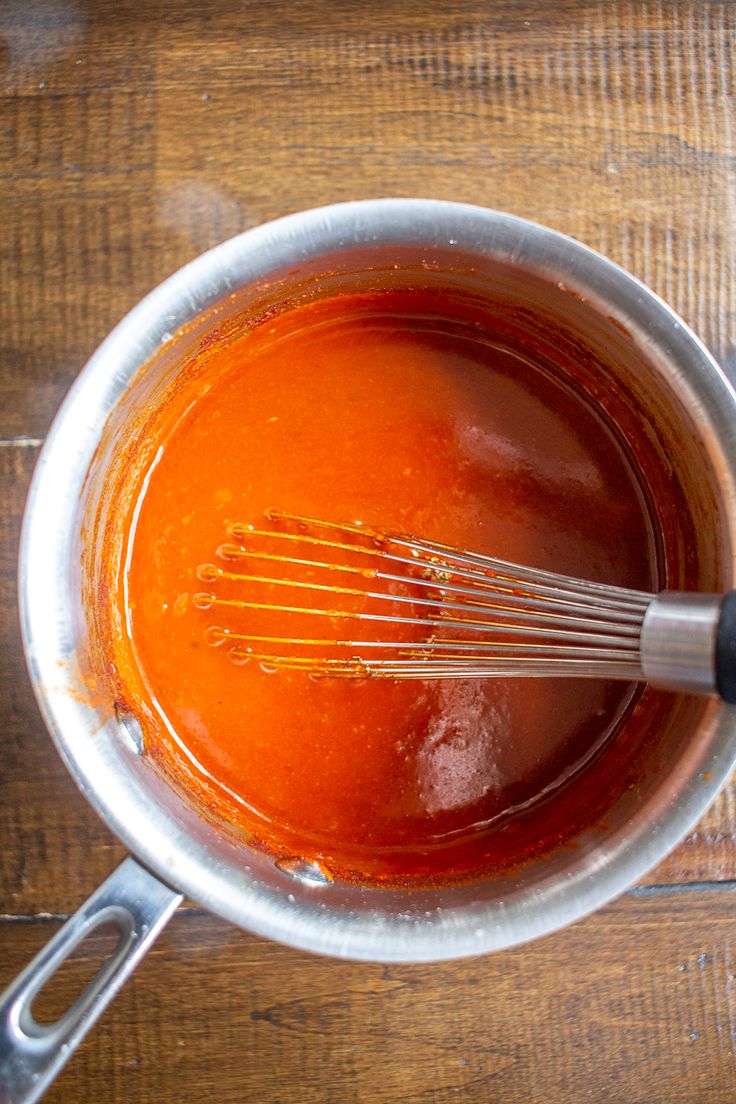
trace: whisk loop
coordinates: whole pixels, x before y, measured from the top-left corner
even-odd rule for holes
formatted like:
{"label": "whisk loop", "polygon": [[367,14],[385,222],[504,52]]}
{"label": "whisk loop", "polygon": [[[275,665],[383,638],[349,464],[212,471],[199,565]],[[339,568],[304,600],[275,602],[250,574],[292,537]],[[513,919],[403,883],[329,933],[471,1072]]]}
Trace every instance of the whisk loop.
{"label": "whisk loop", "polygon": [[736,659],[736,603],[732,595],[652,594],[575,578],[400,533],[383,532],[358,524],[340,523],[271,510],[266,528],[239,523],[229,525],[230,540],[217,548],[216,562],[200,565],[196,574],[210,589],[195,596],[195,607],[216,611],[226,623],[207,628],[208,643],[225,648],[237,664],[253,659],[268,667],[343,678],[430,679],[529,676],[646,679],[669,688],[723,693],[726,683],[735,681],[729,645]]}

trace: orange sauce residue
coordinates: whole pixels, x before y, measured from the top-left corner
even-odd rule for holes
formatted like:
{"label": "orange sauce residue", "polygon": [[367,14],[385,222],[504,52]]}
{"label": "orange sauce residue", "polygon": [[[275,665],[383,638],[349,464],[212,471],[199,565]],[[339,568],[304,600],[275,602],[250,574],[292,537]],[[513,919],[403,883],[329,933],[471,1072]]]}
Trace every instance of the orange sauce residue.
{"label": "orange sauce residue", "polygon": [[[614,431],[572,386],[507,351],[475,325],[446,317],[420,292],[397,291],[346,296],[305,305],[265,322],[212,354],[206,370],[181,383],[145,436],[145,463],[124,463],[115,478],[127,488],[109,524],[123,536],[105,601],[118,697],[141,718],[151,754],[207,809],[275,855],[316,859],[336,876],[367,882],[424,883],[505,869],[594,821],[578,781],[631,714],[637,692],[629,685],[590,681],[521,679],[404,682],[319,679],[252,661],[238,667],[206,640],[214,615],[195,606],[197,565],[211,562],[233,523],[260,525],[270,508],[406,532],[552,570],[644,589],[654,584],[653,528],[636,474]],[[278,635],[280,616],[274,612],[269,630]],[[246,624],[236,610],[229,624]]]}

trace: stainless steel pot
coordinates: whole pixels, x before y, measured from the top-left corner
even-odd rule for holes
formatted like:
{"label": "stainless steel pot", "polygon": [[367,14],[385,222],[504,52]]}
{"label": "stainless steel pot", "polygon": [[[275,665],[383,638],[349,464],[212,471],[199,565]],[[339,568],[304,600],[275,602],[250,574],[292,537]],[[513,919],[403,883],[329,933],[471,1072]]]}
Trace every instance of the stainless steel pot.
{"label": "stainless steel pot", "polygon": [[[594,387],[632,395],[649,424],[650,445],[664,457],[674,485],[685,489],[698,589],[723,592],[736,585],[736,396],[702,344],[661,300],[605,258],[564,236],[515,217],[471,206],[420,200],[381,200],[343,204],[292,215],[230,240],[185,267],[149,295],[120,323],[91,359],[69,394],[41,451],[23,526],[19,581],[23,638],[34,690],[57,748],[82,791],[134,856],[122,864],[10,987],[1,1001],[0,1101],[35,1101],[169,919],[184,894],[241,927],[301,949],[354,959],[409,962],[434,961],[498,950],[535,938],[581,917],[624,890],[661,859],[694,824],[727,778],[736,753],[736,713],[717,701],[669,696],[649,746],[638,752],[638,784],[616,797],[604,820],[569,848],[529,864],[512,876],[438,890],[391,891],[321,882],[307,865],[275,864],[203,817],[148,761],[143,735],[134,718],[117,716],[107,691],[96,684],[90,660],[90,631],[83,601],[82,550],[94,537],[91,519],[104,511],[104,473],[141,405],[154,397],[208,332],[274,298],[284,302],[306,288],[329,295],[358,274],[367,281],[412,268],[504,295],[530,317],[548,318],[588,361],[605,366]],[[75,1005],[54,1026],[42,1027],[32,1019],[31,1003],[38,990],[91,929],[111,920],[120,929],[119,947]]]}

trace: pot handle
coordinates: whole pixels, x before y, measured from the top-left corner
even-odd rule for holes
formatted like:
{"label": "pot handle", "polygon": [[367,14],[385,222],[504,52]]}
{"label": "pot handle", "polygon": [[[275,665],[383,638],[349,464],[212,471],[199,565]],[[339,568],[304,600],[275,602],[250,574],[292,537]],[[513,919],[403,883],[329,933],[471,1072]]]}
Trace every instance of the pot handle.
{"label": "pot handle", "polygon": [[[0,997],[0,1104],[33,1104],[47,1088],[157,937],[184,897],[156,878],[129,856],[62,927]],[[89,934],[103,924],[113,924],[120,932],[117,946],[70,1008],[53,1024],[41,1025],[33,1018],[32,1005],[38,993],[63,963]]]}

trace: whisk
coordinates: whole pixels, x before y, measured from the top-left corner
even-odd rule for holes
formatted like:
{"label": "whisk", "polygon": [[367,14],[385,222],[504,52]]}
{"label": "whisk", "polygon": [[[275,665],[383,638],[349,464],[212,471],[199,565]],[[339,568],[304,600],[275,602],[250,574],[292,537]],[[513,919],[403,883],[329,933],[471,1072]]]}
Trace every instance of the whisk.
{"label": "whisk", "polygon": [[197,609],[217,611],[218,621],[207,628],[208,643],[224,647],[235,664],[255,660],[268,669],[299,670],[318,678],[441,679],[538,676],[643,680],[666,689],[720,695],[725,702],[736,703],[736,590],[724,595],[666,591],[655,594],[593,582],[517,564],[413,536],[269,510],[265,528],[237,522],[228,527],[230,540],[217,548],[217,563],[200,564],[196,575],[210,590],[194,595]]}

